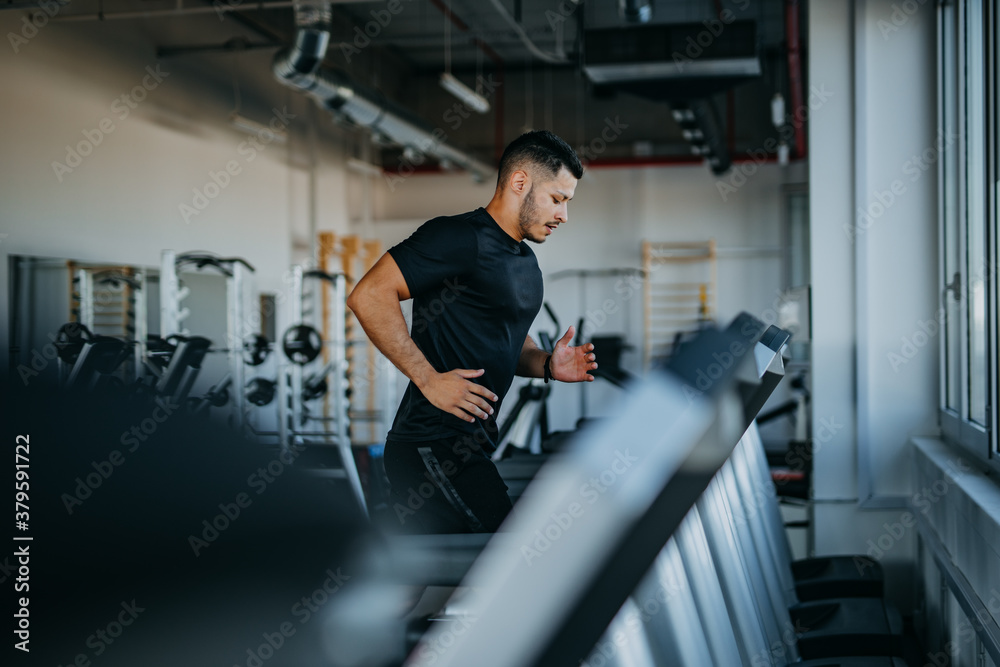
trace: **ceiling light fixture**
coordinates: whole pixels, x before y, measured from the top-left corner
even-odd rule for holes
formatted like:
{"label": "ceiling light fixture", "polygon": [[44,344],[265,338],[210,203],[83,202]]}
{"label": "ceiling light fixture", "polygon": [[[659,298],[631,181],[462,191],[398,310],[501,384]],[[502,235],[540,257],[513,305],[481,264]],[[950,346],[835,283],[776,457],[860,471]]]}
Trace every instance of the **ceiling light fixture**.
{"label": "ceiling light fixture", "polygon": [[445,69],[440,78],[440,86],[453,95],[470,109],[482,114],[489,112],[490,105],[487,99],[467,86],[452,75],[451,70],[450,16],[445,14]]}
{"label": "ceiling light fixture", "polygon": [[470,88],[456,78],[449,72],[444,72],[440,78],[440,85],[473,111],[483,114],[490,112],[490,104],[487,99]]}
{"label": "ceiling light fixture", "polygon": [[772,122],[775,127],[780,129],[786,122],[785,113],[785,104],[783,96],[779,93],[775,93],[771,102],[771,108]]}
{"label": "ceiling light fixture", "polygon": [[286,130],[282,129],[275,130],[266,125],[253,120],[234,112],[229,116],[229,125],[232,127],[245,133],[259,138],[267,143],[284,144],[287,140],[287,134]]}

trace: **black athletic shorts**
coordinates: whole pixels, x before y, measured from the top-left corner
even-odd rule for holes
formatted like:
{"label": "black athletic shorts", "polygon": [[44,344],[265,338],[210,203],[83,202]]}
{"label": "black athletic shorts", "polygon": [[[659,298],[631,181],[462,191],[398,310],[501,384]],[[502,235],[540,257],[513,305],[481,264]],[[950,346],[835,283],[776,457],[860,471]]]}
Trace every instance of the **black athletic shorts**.
{"label": "black athletic shorts", "polygon": [[512,508],[507,487],[494,464],[479,445],[469,435],[458,435],[448,439],[419,442],[386,441],[384,457],[385,472],[391,485],[390,502],[392,514],[400,524],[402,532],[423,534],[446,533],[495,532]]}

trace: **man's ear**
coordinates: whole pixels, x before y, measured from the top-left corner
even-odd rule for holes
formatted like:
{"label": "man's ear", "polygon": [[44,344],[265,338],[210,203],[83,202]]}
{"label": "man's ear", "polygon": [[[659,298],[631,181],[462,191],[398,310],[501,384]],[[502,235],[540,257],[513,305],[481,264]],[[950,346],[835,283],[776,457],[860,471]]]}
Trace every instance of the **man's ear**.
{"label": "man's ear", "polygon": [[530,176],[523,170],[516,170],[511,176],[509,182],[509,186],[518,196],[522,196],[530,190]]}

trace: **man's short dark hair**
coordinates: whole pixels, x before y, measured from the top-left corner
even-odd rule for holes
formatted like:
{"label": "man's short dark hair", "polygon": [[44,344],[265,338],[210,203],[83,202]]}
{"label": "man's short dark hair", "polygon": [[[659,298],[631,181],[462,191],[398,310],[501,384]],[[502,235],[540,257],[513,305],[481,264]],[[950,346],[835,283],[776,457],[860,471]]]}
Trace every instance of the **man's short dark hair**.
{"label": "man's short dark hair", "polygon": [[577,180],[583,176],[583,167],[575,151],[562,139],[548,130],[539,130],[525,133],[514,140],[506,147],[499,164],[498,185],[507,182],[516,170],[534,167],[554,178],[564,166]]}

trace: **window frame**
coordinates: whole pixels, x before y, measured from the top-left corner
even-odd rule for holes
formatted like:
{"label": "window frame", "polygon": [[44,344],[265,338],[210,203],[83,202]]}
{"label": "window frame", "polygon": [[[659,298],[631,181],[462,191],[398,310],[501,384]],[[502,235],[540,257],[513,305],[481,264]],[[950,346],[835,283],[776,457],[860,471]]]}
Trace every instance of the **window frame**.
{"label": "window frame", "polygon": [[[997,37],[1000,24],[998,13],[991,3],[980,0],[956,0],[938,4],[937,47],[938,76],[937,87],[938,132],[943,137],[950,125],[960,138],[938,162],[938,225],[939,243],[938,272],[941,288],[939,306],[941,315],[939,401],[939,421],[943,437],[1000,473],[1000,451],[997,440],[997,283],[996,268],[998,218],[997,197],[1000,154],[997,149],[998,136],[998,59]],[[971,329],[972,305],[970,285],[982,271],[985,294],[985,417],[982,424],[973,421],[970,403],[972,370]],[[984,148],[983,165],[971,166],[968,147],[970,122],[970,98],[979,87],[983,90],[982,131]],[[982,260],[970,256],[970,217],[977,209],[983,212]],[[955,260],[955,269],[960,273],[958,301],[954,316],[949,314],[950,303],[955,297],[952,275],[948,275],[950,260]],[[950,359],[957,352],[959,397],[950,396]],[[970,16],[981,18],[981,44],[969,43],[977,34],[966,30]],[[970,202],[970,194],[976,192],[975,184],[969,181],[978,174],[982,180],[982,201]],[[958,340],[949,334],[953,317],[958,318]],[[982,58],[981,67],[969,66],[970,58]],[[970,76],[980,74],[982,81],[970,86]]]}

